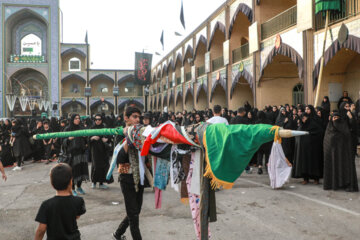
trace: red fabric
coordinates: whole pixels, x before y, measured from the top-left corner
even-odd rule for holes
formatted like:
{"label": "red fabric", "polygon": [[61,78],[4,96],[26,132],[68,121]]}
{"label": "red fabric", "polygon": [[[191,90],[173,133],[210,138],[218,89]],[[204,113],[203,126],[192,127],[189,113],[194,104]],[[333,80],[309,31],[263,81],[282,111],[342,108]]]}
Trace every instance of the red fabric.
{"label": "red fabric", "polygon": [[149,135],[144,142],[143,147],[141,151],[141,156],[147,156],[151,146],[151,145],[157,142],[158,138],[162,136],[168,139],[176,144],[182,144],[193,145],[189,142],[188,142],[184,136],[176,130],[176,128],[171,124],[167,124],[163,126],[162,127],[159,134],[153,139],[152,140],[152,136],[150,133]]}

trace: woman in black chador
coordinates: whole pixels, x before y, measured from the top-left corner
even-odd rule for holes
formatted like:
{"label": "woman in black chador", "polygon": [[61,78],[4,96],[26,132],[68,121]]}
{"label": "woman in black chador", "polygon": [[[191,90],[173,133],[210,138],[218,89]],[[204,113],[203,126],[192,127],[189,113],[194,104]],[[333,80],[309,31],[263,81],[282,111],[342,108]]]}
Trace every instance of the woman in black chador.
{"label": "woman in black chador", "polygon": [[[91,174],[92,188],[96,188],[96,183],[99,183],[99,188],[104,189],[109,188],[102,183],[106,183],[106,174],[108,170],[109,166],[109,160],[107,142],[110,140],[106,137],[102,136],[93,136],[89,138],[90,152],[91,160],[92,164],[91,169]],[[90,129],[98,129],[105,128],[105,125],[103,123],[103,117],[99,113],[95,117],[95,124]]]}
{"label": "woman in black chador", "polygon": [[319,184],[319,180],[323,175],[323,163],[322,142],[322,138],[323,132],[321,127],[314,121],[316,120],[310,118],[309,114],[305,113],[302,113],[300,121],[300,126],[297,130],[303,131],[307,131],[311,134],[298,137],[297,136],[295,140],[294,161],[292,172],[292,177],[297,178],[302,178],[305,180],[301,183],[306,185],[309,181],[309,179],[314,179],[314,184]]}
{"label": "woman in black chador", "polygon": [[[70,159],[70,163],[69,163],[72,168],[73,178],[73,195],[77,197],[77,193],[86,194],[81,187],[83,181],[89,180],[88,167],[87,158],[85,153],[86,147],[87,142],[85,137],[70,137],[65,139],[63,143],[66,148],[66,152],[71,155]],[[76,114],[71,115],[70,125],[63,131],[72,131],[81,130],[82,128],[80,125],[80,115]],[[75,185],[77,186],[77,190],[75,192]]]}
{"label": "woman in black chador", "polygon": [[17,166],[12,170],[21,170],[21,165],[28,156],[32,153],[29,140],[28,141],[29,135],[29,134],[26,127],[23,126],[21,121],[20,119],[16,119],[12,121],[11,135],[11,139],[10,142],[12,142],[13,146],[13,153],[15,158],[17,162]]}
{"label": "woman in black chador", "polygon": [[324,190],[333,190],[344,189],[347,191],[355,192],[359,191],[358,186],[354,155],[352,150],[351,135],[347,120],[338,113],[337,112],[332,115],[325,133],[324,142]]}
{"label": "woman in black chador", "polygon": [[[285,128],[283,129],[295,130],[297,129],[297,125],[296,121],[293,120],[293,118],[290,113],[286,111],[286,109],[282,107],[277,118],[275,123],[276,125]],[[286,158],[292,163],[293,163],[294,151],[295,139],[293,138],[285,138],[283,139],[282,140],[282,147]]]}

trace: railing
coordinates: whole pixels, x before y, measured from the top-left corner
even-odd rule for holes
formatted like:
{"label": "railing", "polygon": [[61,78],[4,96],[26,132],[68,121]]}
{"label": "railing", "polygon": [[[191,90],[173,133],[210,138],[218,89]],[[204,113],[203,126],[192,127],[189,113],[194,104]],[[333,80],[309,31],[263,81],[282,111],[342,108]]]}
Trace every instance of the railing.
{"label": "railing", "polygon": [[197,69],[197,75],[198,77],[204,75],[205,73],[205,65],[202,66],[198,68]]}
{"label": "railing", "polygon": [[192,80],[191,79],[191,72],[188,72],[188,74],[187,72],[185,76],[187,77],[185,77],[186,81]]}
{"label": "railing", "polygon": [[238,48],[232,51],[232,55],[233,63],[235,63],[239,61],[248,57],[249,55],[249,44],[247,43],[245,44],[244,44]]}
{"label": "railing", "polygon": [[263,40],[282,31],[287,29],[288,28],[297,24],[297,7],[296,5],[281,13],[262,24],[261,25],[261,39]]}
{"label": "railing", "polygon": [[212,71],[215,71],[223,67],[224,65],[224,59],[222,55],[221,57],[220,57],[216,59],[212,60]]}
{"label": "railing", "polygon": [[[350,17],[355,16],[360,14],[360,8],[359,10],[360,5],[360,1],[358,0],[346,0],[341,2],[342,6],[341,11],[339,12],[331,12],[329,16],[329,25],[334,24]],[[325,27],[325,13],[318,13],[315,17],[315,30],[319,30]]]}

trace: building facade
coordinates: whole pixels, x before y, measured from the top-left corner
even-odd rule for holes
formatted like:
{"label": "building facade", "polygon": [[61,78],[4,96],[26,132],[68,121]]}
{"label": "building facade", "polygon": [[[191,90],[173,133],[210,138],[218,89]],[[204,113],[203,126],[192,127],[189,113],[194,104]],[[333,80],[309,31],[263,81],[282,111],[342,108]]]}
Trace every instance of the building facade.
{"label": "building facade", "polygon": [[[152,68],[152,82],[150,89],[149,109],[161,110],[166,106],[172,111],[210,108],[217,104],[235,110],[247,101],[259,109],[267,105],[296,104],[300,103],[314,104],[323,46],[325,20],[322,14],[314,15],[314,0],[228,0],[158,63]],[[341,12],[330,15],[330,21],[324,57],[325,62],[318,103],[314,105],[319,105],[324,96],[329,96],[333,108],[337,108],[337,102],[346,89],[354,101],[359,100],[360,80],[360,0],[344,0]]]}
{"label": "building facade", "polygon": [[[1,21],[0,42],[1,57],[0,62],[0,113],[1,117],[18,116],[29,116],[46,111],[50,115],[58,116],[75,112],[82,115],[86,115],[105,112],[117,114],[123,111],[124,107],[129,104],[134,104],[141,108],[144,108],[143,87],[134,84],[133,70],[112,70],[90,69],[87,63],[91,61],[88,53],[89,44],[70,44],[61,42],[61,35],[62,17],[58,0],[0,0],[1,9],[0,14]],[[11,112],[8,101],[12,98],[17,99]]]}

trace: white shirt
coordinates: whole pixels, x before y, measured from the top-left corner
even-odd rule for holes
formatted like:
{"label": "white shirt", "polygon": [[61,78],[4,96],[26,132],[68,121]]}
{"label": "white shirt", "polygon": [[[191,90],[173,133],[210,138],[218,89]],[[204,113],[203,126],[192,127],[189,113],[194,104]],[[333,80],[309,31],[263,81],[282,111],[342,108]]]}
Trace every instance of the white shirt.
{"label": "white shirt", "polygon": [[222,123],[226,123],[224,124],[229,125],[227,119],[223,117],[217,116],[215,116],[206,121],[209,123],[215,124]]}

